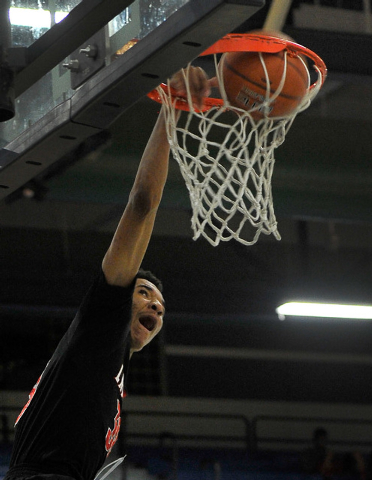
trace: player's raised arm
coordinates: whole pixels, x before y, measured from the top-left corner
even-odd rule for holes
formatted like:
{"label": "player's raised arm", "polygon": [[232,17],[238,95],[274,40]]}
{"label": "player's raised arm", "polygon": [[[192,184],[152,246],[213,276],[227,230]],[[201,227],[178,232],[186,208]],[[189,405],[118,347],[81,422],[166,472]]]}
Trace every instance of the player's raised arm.
{"label": "player's raised arm", "polygon": [[[167,178],[169,154],[170,150],[166,132],[164,111],[161,111],[142,157],[132,189],[130,193],[128,202],[102,264],[103,271],[109,284],[121,286],[128,286],[136,275],[144,257],[152,232],[157,212],[162,196],[164,186]],[[209,95],[208,81],[203,69],[192,67],[189,73],[191,89],[197,103],[201,104],[203,96]],[[178,72],[171,80],[171,86],[181,93],[186,90],[183,78],[182,72]]]}

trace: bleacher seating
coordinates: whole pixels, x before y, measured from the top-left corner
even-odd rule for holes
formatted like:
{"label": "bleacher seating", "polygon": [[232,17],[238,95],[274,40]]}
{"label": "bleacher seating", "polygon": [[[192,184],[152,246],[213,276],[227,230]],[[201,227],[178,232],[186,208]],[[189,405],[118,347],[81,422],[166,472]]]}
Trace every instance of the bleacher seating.
{"label": "bleacher seating", "polygon": [[[309,475],[302,473],[299,458],[299,452],[248,451],[232,449],[177,448],[171,447],[150,447],[132,446],[127,448],[126,466],[127,470],[126,480],[146,479],[167,480],[311,480],[322,480],[320,475]],[[0,480],[2,479],[7,470],[9,462],[11,449],[11,445],[1,445],[0,450]],[[332,480],[359,480],[358,476],[348,476],[332,477]],[[117,472],[112,475],[111,480],[121,477]]]}

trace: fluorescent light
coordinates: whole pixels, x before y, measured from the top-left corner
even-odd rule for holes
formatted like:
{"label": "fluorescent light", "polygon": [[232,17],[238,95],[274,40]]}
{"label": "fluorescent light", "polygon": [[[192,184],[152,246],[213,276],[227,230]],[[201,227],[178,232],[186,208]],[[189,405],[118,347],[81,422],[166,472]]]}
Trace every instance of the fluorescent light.
{"label": "fluorescent light", "polygon": [[10,8],[9,13],[10,22],[14,25],[21,26],[27,26],[35,28],[50,28],[51,22],[50,12],[46,10],[40,9],[13,8],[12,8]]}
{"label": "fluorescent light", "polygon": [[58,23],[64,19],[69,13],[70,12],[63,12],[59,11],[55,13],[55,19],[56,23]]}
{"label": "fluorescent light", "polygon": [[[9,10],[9,18],[12,25],[23,26],[34,28],[47,28],[47,29],[51,28],[51,15],[49,10],[39,9],[32,9],[12,7]],[[57,24],[67,16],[69,12],[55,12],[55,20]]]}
{"label": "fluorescent light", "polygon": [[286,316],[313,317],[340,318],[357,319],[372,320],[372,306],[354,305],[331,304],[296,302],[290,302],[279,306],[276,310],[281,320],[284,320]]}

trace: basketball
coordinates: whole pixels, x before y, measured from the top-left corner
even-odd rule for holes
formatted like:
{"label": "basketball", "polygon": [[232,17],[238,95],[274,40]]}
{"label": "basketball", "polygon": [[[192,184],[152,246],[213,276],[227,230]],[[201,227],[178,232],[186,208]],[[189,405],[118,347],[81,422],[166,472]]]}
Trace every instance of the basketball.
{"label": "basketball", "polygon": [[[229,52],[222,55],[219,65],[223,78],[227,98],[232,106],[249,111],[256,120],[265,116],[263,103],[266,99],[268,83],[265,71],[266,67],[269,83],[269,97],[273,96],[282,80],[285,66],[284,51],[276,53],[238,52]],[[285,117],[289,115],[298,107],[307,91],[308,87],[308,71],[306,65],[300,57],[287,55],[287,69],[284,84],[277,98],[268,104],[266,115],[270,117]],[[271,33],[268,35],[291,39],[283,34]],[[262,35],[265,32],[250,32]],[[265,67],[261,63],[261,57]]]}

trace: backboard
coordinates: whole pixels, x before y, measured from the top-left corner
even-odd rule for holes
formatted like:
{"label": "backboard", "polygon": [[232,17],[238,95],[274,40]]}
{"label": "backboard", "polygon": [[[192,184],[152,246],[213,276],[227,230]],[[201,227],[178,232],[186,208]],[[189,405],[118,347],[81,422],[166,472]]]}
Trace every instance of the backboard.
{"label": "backboard", "polygon": [[8,57],[9,64],[16,72],[15,83],[16,101],[14,118],[0,124],[0,199],[5,197],[52,166],[87,139],[105,130],[133,104],[180,68],[196,57],[217,40],[244,22],[264,5],[265,0],[117,0],[11,0],[9,12],[12,34]]}

